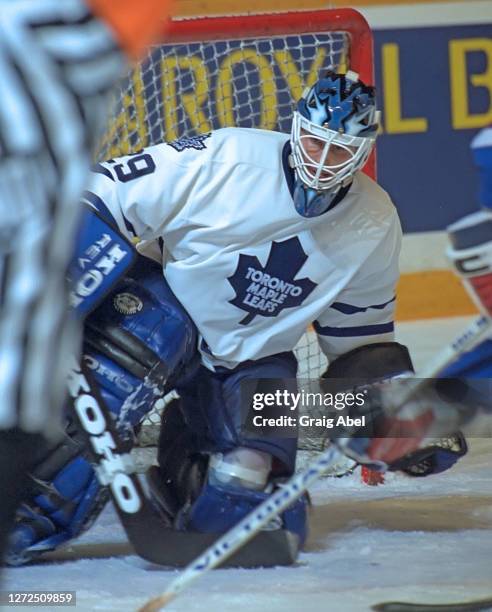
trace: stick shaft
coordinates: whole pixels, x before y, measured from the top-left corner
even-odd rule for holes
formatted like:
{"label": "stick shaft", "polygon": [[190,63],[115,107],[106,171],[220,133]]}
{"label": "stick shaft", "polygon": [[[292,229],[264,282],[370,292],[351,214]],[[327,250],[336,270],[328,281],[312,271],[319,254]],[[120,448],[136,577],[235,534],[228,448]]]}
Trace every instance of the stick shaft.
{"label": "stick shaft", "polygon": [[417,377],[413,379],[413,383],[409,384],[399,400],[399,406],[401,406],[421,387],[426,384],[426,380],[435,377],[445,368],[457,359],[462,354],[472,349],[480,342],[492,333],[492,322],[490,317],[483,315],[474,320],[468,328],[458,336],[448,345],[438,352],[422,370],[418,372]]}

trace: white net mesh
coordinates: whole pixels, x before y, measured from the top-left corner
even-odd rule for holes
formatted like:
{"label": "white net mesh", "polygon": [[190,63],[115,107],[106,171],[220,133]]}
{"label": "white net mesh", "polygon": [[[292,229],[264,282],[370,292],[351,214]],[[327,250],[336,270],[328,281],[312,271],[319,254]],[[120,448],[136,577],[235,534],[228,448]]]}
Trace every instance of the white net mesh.
{"label": "white net mesh", "polygon": [[348,65],[350,36],[344,32],[330,32],[321,34],[306,34],[295,36],[167,45],[153,47],[151,53],[124,82],[115,106],[114,117],[99,154],[101,160],[128,153],[158,142],[196,134],[227,126],[251,127],[289,132],[293,105],[300,98],[305,87],[312,85],[324,70],[331,68],[345,70]]}
{"label": "white net mesh", "polygon": [[[164,45],[153,47],[147,58],[125,79],[115,102],[113,117],[99,152],[98,159],[106,159],[129,153],[158,142],[189,136],[227,126],[251,127],[289,132],[294,104],[300,98],[305,87],[311,86],[326,69],[346,70],[350,65],[350,33],[340,31],[332,31],[323,33],[240,39],[211,42]],[[326,360],[319,350],[314,332],[308,330],[295,350],[299,361],[299,376],[303,378],[317,378],[326,366]],[[166,402],[160,401],[143,424],[140,440],[140,445],[155,444],[160,420],[160,411]]]}

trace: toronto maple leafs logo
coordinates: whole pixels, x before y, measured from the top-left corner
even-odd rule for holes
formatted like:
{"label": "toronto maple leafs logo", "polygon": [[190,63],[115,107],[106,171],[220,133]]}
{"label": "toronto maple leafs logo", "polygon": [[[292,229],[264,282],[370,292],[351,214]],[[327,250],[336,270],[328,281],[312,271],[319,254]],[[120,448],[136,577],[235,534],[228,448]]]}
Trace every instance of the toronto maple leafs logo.
{"label": "toronto maple leafs logo", "polygon": [[183,137],[166,143],[177,151],[181,152],[187,149],[191,149],[202,150],[206,148],[205,140],[211,136],[211,133],[203,133],[205,134],[194,135],[196,136]]}
{"label": "toronto maple leafs logo", "polygon": [[227,279],[235,290],[236,296],[230,303],[249,313],[239,323],[246,326],[258,315],[269,317],[277,316],[285,308],[292,308],[300,305],[309,295],[318,284],[307,278],[293,280],[304,264],[307,258],[298,238],[295,237],[281,242],[272,242],[270,253],[264,268],[256,257],[240,254],[237,268],[233,275]]}

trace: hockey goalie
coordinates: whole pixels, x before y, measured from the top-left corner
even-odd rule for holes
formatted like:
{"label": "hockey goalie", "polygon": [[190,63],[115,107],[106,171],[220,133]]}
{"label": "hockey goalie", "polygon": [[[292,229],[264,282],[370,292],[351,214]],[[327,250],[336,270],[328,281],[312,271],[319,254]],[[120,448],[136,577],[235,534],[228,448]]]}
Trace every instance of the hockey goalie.
{"label": "hockey goalie", "polygon": [[[180,396],[163,412],[157,466],[149,470],[148,480],[154,503],[172,530],[223,534],[257,505],[294,472],[297,436],[244,436],[240,408],[246,391],[253,394],[258,379],[279,379],[288,391],[295,391],[297,365],[293,349],[309,324],[313,324],[330,364],[325,376],[385,378],[413,370],[407,349],[393,340],[393,320],[401,231],[395,208],[386,192],[360,171],[374,145],[378,124],[374,89],[361,82],[355,72],[329,73],[303,94],[294,113],[291,136],[264,130],[230,128],[164,143],[96,165],[84,199],[93,212],[87,213],[86,236],[79,243],[72,272],[72,306],[84,316],[83,363],[123,438],[131,441],[142,419],[158,398],[175,388]],[[65,435],[39,449],[37,465],[31,476],[32,490],[18,514],[7,561],[19,565],[78,536],[92,523],[108,498],[90,463],[85,440],[68,406]],[[268,528],[291,532],[301,547],[307,535],[306,497],[300,498]],[[139,240],[137,262],[117,279],[112,271],[126,246],[115,244],[117,232],[126,240]]]}

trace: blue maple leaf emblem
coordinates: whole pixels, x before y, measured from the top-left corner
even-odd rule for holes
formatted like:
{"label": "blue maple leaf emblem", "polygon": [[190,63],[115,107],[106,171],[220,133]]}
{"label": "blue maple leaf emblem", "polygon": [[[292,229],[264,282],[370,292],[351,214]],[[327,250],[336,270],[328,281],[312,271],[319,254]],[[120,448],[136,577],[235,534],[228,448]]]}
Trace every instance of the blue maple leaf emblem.
{"label": "blue maple leaf emblem", "polygon": [[293,280],[308,258],[298,238],[295,237],[281,242],[273,242],[266,265],[262,266],[257,257],[240,254],[236,271],[228,279],[236,293],[236,297],[228,302],[249,313],[239,323],[246,326],[258,315],[266,317],[276,317],[284,308],[291,308],[299,306],[309,295],[317,285],[308,278]]}

